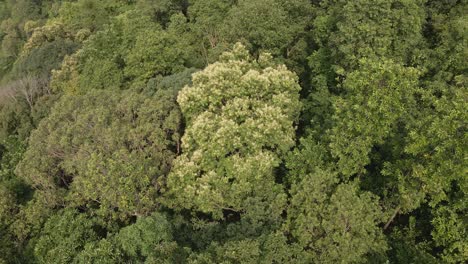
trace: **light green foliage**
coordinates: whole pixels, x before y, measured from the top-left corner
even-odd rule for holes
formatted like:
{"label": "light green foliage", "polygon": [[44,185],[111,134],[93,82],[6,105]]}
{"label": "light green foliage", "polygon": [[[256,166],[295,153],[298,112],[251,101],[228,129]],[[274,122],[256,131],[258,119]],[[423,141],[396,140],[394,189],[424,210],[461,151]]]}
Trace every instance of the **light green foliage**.
{"label": "light green foliage", "polygon": [[25,139],[29,134],[32,129],[32,124],[30,116],[30,108],[27,102],[22,98],[16,98],[16,100],[7,101],[0,105],[0,136],[1,140],[6,140],[8,136],[13,135],[17,136],[21,139]]}
{"label": "light green foliage", "polygon": [[[337,1],[326,3],[318,9],[314,33],[319,48],[310,56],[310,65],[314,74],[312,81],[315,90],[309,95],[307,116],[312,118],[309,132],[322,144],[329,145],[331,154],[338,159],[338,171],[346,176],[358,175],[363,187],[374,192],[382,197],[382,208],[388,220],[385,228],[398,221],[398,215],[418,210],[427,201],[438,219],[432,225],[438,230],[444,230],[444,224],[463,212],[452,197],[464,197],[466,188],[464,152],[466,148],[465,124],[466,92],[463,71],[466,67],[466,44],[466,29],[460,12],[466,9],[466,3],[428,1],[428,9],[423,10],[425,1]],[[437,231],[432,238],[449,250],[442,254],[446,261],[460,261],[463,257],[463,238],[446,234],[446,239]],[[398,261],[408,261],[415,258],[431,259],[427,251],[433,251],[434,243],[407,250]],[[400,235],[394,245],[401,246],[410,243],[419,243],[420,237],[409,243]],[[444,209],[437,209],[441,202],[451,204]],[[425,15],[431,16],[428,24],[424,24]],[[440,210],[448,210],[454,213],[435,213]],[[449,224],[446,229],[457,230],[455,226]],[[338,95],[329,99],[328,94]],[[319,134],[328,131],[332,133],[323,135]],[[392,254],[401,254],[394,250]]]}
{"label": "light green foliage", "polygon": [[79,0],[77,1],[67,1],[62,4],[59,11],[59,21],[66,25],[69,30],[76,32],[83,29],[87,29],[92,31],[96,31],[103,28],[103,26],[109,22],[112,17],[121,13],[128,8],[128,1],[124,0],[103,0],[99,1],[87,0]]}
{"label": "light green foliage", "polygon": [[50,114],[51,109],[56,102],[60,99],[61,95],[59,94],[46,93],[37,99],[31,111],[31,117],[34,127],[38,127],[37,126],[42,119],[46,117]]}
{"label": "light green foliage", "polygon": [[20,204],[29,198],[30,190],[24,182],[15,175],[14,171],[16,166],[21,159],[26,148],[25,144],[16,137],[11,135],[3,141],[0,147],[0,248],[1,258],[12,261],[17,260],[16,253],[16,246],[11,228],[14,224],[15,219],[20,209]]}
{"label": "light green foliage", "polygon": [[390,60],[397,64],[404,66],[419,58],[419,50],[423,48],[421,31],[422,31],[425,14],[423,7],[424,0],[406,1],[394,0],[390,1],[382,0],[377,1],[365,0],[351,1],[338,0],[323,2],[315,8],[316,16],[313,22],[314,29],[311,33],[315,44],[318,46],[309,57],[309,65],[311,72],[312,91],[308,96],[305,115],[305,122],[311,122],[310,128],[321,134],[331,127],[330,121],[333,111],[330,100],[330,95],[342,92],[342,80],[351,72],[361,67],[362,59],[378,63],[382,60]]}
{"label": "light green foliage", "polygon": [[220,61],[209,66],[203,71],[193,75],[193,86],[187,86],[179,93],[178,100],[187,123],[187,127],[182,142],[183,154],[177,158],[168,180],[170,202],[182,208],[193,208],[203,212],[212,213],[214,217],[221,218],[223,210],[238,212],[254,212],[262,207],[270,213],[273,218],[281,213],[285,198],[281,185],[275,183],[274,168],[278,167],[282,156],[294,143],[294,123],[300,108],[298,97],[299,87],[297,83],[297,77],[283,66],[275,66],[271,64],[271,57],[263,54],[257,62],[251,59],[246,49],[237,43],[232,51],[221,55]]}
{"label": "light green foliage", "polygon": [[194,68],[190,68],[181,72],[171,75],[167,76],[163,76],[159,75],[149,80],[144,91],[146,93],[151,96],[152,96],[160,90],[171,91],[175,94],[180,90],[186,85],[192,85],[192,74],[198,71],[198,70]]}
{"label": "light green foliage", "polygon": [[225,17],[225,16],[230,9],[234,2],[235,1],[229,0],[191,0],[189,5],[188,12],[189,17],[192,21],[195,33],[198,36],[202,38],[204,44],[206,43],[212,48],[216,47],[222,41],[221,36],[221,26]]}
{"label": "light green foliage", "polygon": [[464,263],[468,261],[467,222],[467,127],[468,1],[462,0],[50,0],[2,0],[0,6],[0,263],[424,263]]}
{"label": "light green foliage", "polygon": [[71,209],[62,211],[48,219],[38,239],[34,249],[34,254],[39,263],[70,263],[82,249],[87,241],[91,241],[95,240],[99,237],[93,229],[93,221],[86,218],[86,215],[77,213],[79,212]]}
{"label": "light green foliage", "polygon": [[368,155],[374,145],[383,143],[384,139],[389,136],[396,127],[399,120],[404,120],[406,112],[413,104],[413,94],[418,88],[418,73],[416,69],[404,67],[391,61],[380,61],[362,60],[360,69],[349,73],[343,83],[343,96],[336,98],[333,103],[335,113],[333,117],[335,123],[332,131],[330,147],[333,155],[338,158],[338,165],[340,172],[347,176],[363,172],[365,167],[369,162]]}
{"label": "light green foliage", "polygon": [[24,56],[32,50],[41,46],[47,42],[51,42],[62,39],[73,40],[73,35],[65,29],[65,26],[61,23],[55,22],[50,24],[39,27],[34,28],[31,36],[25,44],[22,51],[22,56]]}
{"label": "light green foliage", "polygon": [[[23,204],[15,217],[14,221],[10,226],[10,231],[14,236],[19,245],[23,246],[28,244],[30,238],[34,237],[35,238],[39,235],[46,220],[54,213],[54,209],[58,208],[61,204],[63,197],[63,193],[56,193],[55,196],[41,192],[35,191],[32,198],[26,197],[30,199],[27,203]],[[25,255],[32,253],[25,249]]]}
{"label": "light green foliage", "polygon": [[[0,251],[2,258],[7,261],[6,263],[21,262],[21,258],[19,253],[21,248],[19,246],[24,241],[22,236],[16,234],[24,234],[29,231],[24,232],[22,223],[18,223],[17,219],[21,218],[23,208],[22,204],[30,198],[31,194],[30,188],[14,173],[16,165],[20,162],[26,149],[26,144],[16,136],[10,135],[7,139],[3,140],[0,150]],[[35,218],[34,222],[40,222],[40,219]]]}
{"label": "light green foliage", "polygon": [[269,52],[275,55],[281,55],[289,51],[293,43],[297,39],[298,35],[302,32],[308,21],[309,11],[309,4],[304,1],[288,1],[266,0],[257,1],[245,0],[241,0],[230,10],[225,22],[223,30],[227,40],[231,42],[242,39],[255,50],[261,50]]}
{"label": "light green foliage", "polygon": [[288,211],[289,227],[298,244],[306,250],[307,260],[314,263],[354,263],[363,262],[368,254],[381,254],[386,248],[382,233],[377,225],[380,221],[381,214],[375,197],[369,193],[360,193],[355,184],[337,184],[338,179],[336,174],[316,168],[315,172],[302,176],[302,180],[292,185],[291,193],[292,197],[291,206]]}
{"label": "light green foliage", "polygon": [[119,232],[114,235],[101,240],[88,243],[80,253],[76,259],[78,263],[87,263],[91,262],[96,263],[126,263],[136,261],[139,263],[184,263],[185,255],[184,249],[180,248],[173,239],[173,232],[172,225],[164,214],[158,213],[153,213],[152,215],[137,219],[136,223],[123,228]]}
{"label": "light green foliage", "polygon": [[382,0],[374,1],[368,0],[348,1],[338,0],[325,2],[321,7],[314,21],[315,31],[314,29],[315,40],[321,47],[314,54],[315,59],[321,61],[320,56],[326,55],[339,74],[340,68],[350,70],[357,66],[360,58],[389,57],[400,63],[408,59],[421,40],[421,30],[425,16],[422,6],[425,0],[408,1],[394,0],[390,1]]}
{"label": "light green foliage", "polygon": [[24,54],[14,63],[12,71],[13,75],[18,77],[30,75],[37,76],[45,76],[49,75],[52,69],[59,68],[64,56],[73,53],[77,48],[77,44],[72,41],[64,39],[60,39],[50,42],[46,42],[42,45],[33,49],[28,54]]}
{"label": "light green foliage", "polygon": [[6,19],[1,22],[0,26],[0,30],[1,30],[3,34],[1,45],[1,52],[4,57],[15,57],[18,55],[20,47],[22,41],[20,33],[12,19]]}
{"label": "light green foliage", "polygon": [[416,219],[410,216],[407,226],[395,228],[389,236],[389,240],[391,245],[391,249],[389,253],[391,263],[403,263],[401,262],[420,264],[433,264],[440,263],[437,258],[428,253],[431,245],[430,242],[421,237],[429,235],[422,233],[416,226]]}
{"label": "light green foliage", "polygon": [[51,71],[51,77],[49,85],[52,91],[56,93],[61,92],[65,94],[74,94],[79,93],[78,76],[79,78],[78,67],[78,58],[77,53],[70,56],[65,56],[62,62],[60,69],[54,70]]}
{"label": "light green foliage", "polygon": [[156,31],[153,29],[141,33],[136,36],[135,45],[126,57],[125,60],[126,65],[125,72],[125,78],[138,79],[142,79],[146,80],[156,74],[167,75],[177,72],[183,69],[183,66],[186,59],[186,53],[183,46],[181,46],[178,36],[169,31]]}
{"label": "light green foliage", "polygon": [[163,26],[167,26],[170,20],[171,16],[178,13],[183,11],[186,8],[187,2],[186,0],[161,0],[157,1],[149,0],[137,0],[136,7],[140,10],[146,15],[148,15],[156,21]]}
{"label": "light green foliage", "polygon": [[269,0],[256,1],[246,0],[239,1],[225,0],[208,1],[203,0],[189,1],[188,14],[190,21],[190,29],[196,37],[191,41],[191,45],[196,47],[200,56],[204,59],[206,64],[215,62],[221,53],[228,50],[235,43],[240,41],[256,54],[263,52],[269,52],[276,56],[278,60],[286,59],[288,66],[293,65],[299,70],[304,70],[297,64],[298,60],[303,64],[303,60],[308,54],[299,49],[307,45],[304,39],[304,30],[312,18],[312,9],[309,3],[303,0],[289,0],[285,1]]}
{"label": "light green foliage", "polygon": [[273,233],[271,234],[267,234],[255,239],[232,240],[222,244],[215,242],[210,245],[207,249],[200,253],[191,254],[188,260],[188,263],[224,263],[222,264],[232,263],[308,263],[303,259],[303,255],[299,247],[288,245],[286,237],[280,233]]}
{"label": "light green foliage", "polygon": [[[2,223],[0,223],[0,255],[1,253],[0,259],[0,263],[8,263],[7,261],[11,262],[11,261],[15,260],[17,252],[15,249],[14,239],[12,235],[6,230]],[[6,201],[4,197],[0,186],[0,203],[4,203]],[[6,212],[0,212],[6,217],[11,216],[7,214],[3,214]]]}
{"label": "light green foliage", "polygon": [[16,243],[14,235],[10,228],[14,223],[15,218],[20,208],[19,204],[27,198],[30,190],[25,185],[14,173],[15,166],[21,159],[26,148],[25,144],[16,137],[10,135],[8,138],[4,139],[0,146],[0,263],[11,263],[19,259],[18,255],[19,251]]}
{"label": "light green foliage", "polygon": [[465,121],[468,117],[466,110],[466,101],[467,97],[466,88],[452,88],[454,91],[449,95],[438,98],[432,97],[434,107],[429,115],[424,110],[414,123],[409,135],[409,142],[404,151],[411,155],[413,159],[411,164],[413,175],[419,179],[423,184],[423,188],[431,197],[433,206],[441,201],[446,200],[455,183],[465,194],[468,187],[468,180],[466,176],[466,170],[467,166],[466,157],[466,148],[468,145]]}
{"label": "light green foliage", "polygon": [[25,0],[19,0],[15,1],[8,1],[10,6],[10,12],[11,17],[15,22],[19,24],[28,20],[38,18],[40,15],[40,6],[38,2],[37,1]]}
{"label": "light green foliage", "polygon": [[[8,138],[3,141],[0,150],[0,183],[2,187],[6,188],[13,193],[15,199],[21,199],[27,196],[28,189],[21,180],[15,175],[14,170],[17,165],[21,160],[26,149],[26,144],[15,136],[10,135]],[[13,206],[15,204],[10,204]]]}
{"label": "light green foliage", "polygon": [[378,204],[378,198],[369,192],[361,191],[357,185],[358,182],[340,182],[339,176],[330,162],[332,158],[326,151],[326,146],[318,142],[312,137],[301,138],[300,147],[291,152],[286,164],[289,169],[288,179],[291,184],[290,192],[291,196],[290,205],[287,212],[288,220],[284,227],[293,237],[299,247],[303,248],[305,254],[302,258],[308,263],[363,263],[370,255],[384,255],[387,248],[381,229],[377,226],[382,220],[382,213]]}
{"label": "light green foliage", "polygon": [[[429,1],[428,15],[431,20],[431,34],[429,37],[430,44],[435,45],[435,49],[426,51],[429,58],[424,61],[426,67],[433,71],[435,80],[444,82],[449,81],[455,76],[466,74],[466,70],[468,63],[465,58],[468,52],[467,38],[468,32],[466,13],[468,6],[468,2],[464,1]],[[441,82],[436,85],[441,87]]]}
{"label": "light green foliage", "polygon": [[4,186],[2,186],[4,185],[0,186],[0,228],[3,229],[6,224],[11,220],[15,210],[16,210],[16,200],[13,193]]}
{"label": "light green foliage", "polygon": [[[157,75],[169,75],[183,69],[187,56],[186,51],[176,33],[170,30],[164,31],[158,23],[152,21],[150,17],[136,11],[130,11],[115,18],[109,26],[92,36],[86,43],[81,51],[77,54],[79,63],[78,68],[79,76],[77,81],[81,90],[118,88],[125,88],[132,86],[144,85],[148,79]],[[100,65],[99,70],[94,66]]]}
{"label": "light green foliage", "polygon": [[8,76],[12,65],[21,52],[21,49],[27,36],[25,29],[26,29],[25,25],[29,21],[38,21],[44,16],[41,12],[39,1],[24,0],[12,1],[3,1],[0,13],[2,13],[0,21],[0,82]]}
{"label": "light green foliage", "polygon": [[65,56],[73,53],[79,46],[77,38],[65,28],[64,24],[53,21],[55,22],[34,28],[32,35],[25,44],[18,59],[14,63],[12,71],[12,77],[20,78],[20,77],[33,75],[34,76],[48,76],[51,74],[51,70],[59,68]]}
{"label": "light green foliage", "polygon": [[444,250],[439,254],[445,263],[463,263],[468,259],[468,243],[466,236],[467,219],[466,196],[468,188],[466,150],[468,145],[466,121],[468,117],[466,111],[467,106],[466,72],[467,66],[466,55],[468,51],[467,44],[467,20],[466,15],[467,5],[466,1],[454,2],[445,2],[429,1],[429,14],[433,22],[431,40],[435,48],[429,52],[431,59],[424,62],[430,74],[424,83],[426,92],[422,94],[422,100],[421,108],[411,126],[408,143],[404,151],[412,157],[410,168],[415,176],[421,181],[429,203],[432,208],[432,237],[435,244]]}
{"label": "light green foliage", "polygon": [[237,263],[260,263],[259,260],[260,255],[259,242],[255,240],[248,239],[241,241],[236,241],[228,242],[223,245],[214,244],[207,250],[201,254],[197,255],[193,255],[189,263]]}
{"label": "light green foliage", "polygon": [[122,251],[128,260],[136,260],[145,261],[145,263],[180,263],[183,252],[178,249],[177,243],[173,241],[172,229],[171,224],[163,214],[155,213],[150,216],[138,219],[136,223],[121,230],[115,238]]}
{"label": "light green foliage", "polygon": [[[460,58],[465,56],[468,50],[462,43],[466,43],[466,27],[460,27],[460,23],[467,23],[466,18],[462,18],[460,11],[466,8],[466,3],[459,6],[446,7],[449,9],[450,18],[441,13],[433,15],[437,21],[434,26],[439,33],[435,36],[440,37],[440,42],[434,53],[436,65],[429,64],[425,65],[435,73],[425,82],[418,111],[414,111],[415,119],[409,126],[408,143],[404,150],[412,159],[411,169],[414,175],[422,181],[424,190],[431,196],[431,205],[435,205],[441,201],[450,200],[449,196],[459,188],[465,194],[468,187],[468,182],[466,176],[466,148],[468,144],[466,132],[466,121],[468,117],[466,110],[467,92],[465,71],[467,67],[467,61]],[[445,19],[449,19],[442,27],[439,21]],[[454,184],[458,186],[454,189]]]}
{"label": "light green foliage", "polygon": [[114,243],[113,239],[106,238],[96,241],[88,242],[85,246],[83,250],[79,253],[75,259],[75,262],[80,263],[99,263],[106,264],[123,263],[122,259],[123,255],[119,249]]}
{"label": "light green foliage", "polygon": [[151,98],[129,91],[120,93],[105,91],[95,91],[72,99],[66,95],[55,105],[51,113],[31,136],[30,146],[17,170],[20,175],[40,191],[52,197],[58,192],[67,191],[66,200],[72,204],[91,207],[98,206],[102,214],[116,214],[122,217],[146,214],[157,206],[157,192],[164,183],[164,175],[169,171],[171,162],[175,154],[179,138],[180,115],[172,92],[168,93],[161,91]]}
{"label": "light green foliage", "polygon": [[231,45],[227,43],[223,31],[223,26],[226,16],[234,3],[234,0],[189,0],[189,4],[187,11],[187,15],[190,22],[187,28],[190,33],[185,36],[189,41],[190,46],[193,47],[197,54],[202,60],[202,65],[207,66],[208,64],[216,61],[221,53],[229,49]]}
{"label": "light green foliage", "polygon": [[17,206],[17,200],[14,193],[5,186],[3,182],[0,182],[0,255],[0,263],[4,263],[2,261],[14,259],[15,251],[15,246],[13,241],[11,232],[9,232],[8,227],[11,223],[18,209]]}
{"label": "light green foliage", "polygon": [[[467,144],[465,132],[466,109],[466,82],[461,69],[466,68],[466,63],[459,59],[466,50],[455,43],[464,41],[459,34],[463,31],[462,27],[455,30],[446,22],[443,28],[439,28],[439,19],[444,19],[446,10],[437,14],[430,10],[435,20],[432,30],[441,31],[431,37],[442,39],[430,44],[437,45],[434,50],[426,51],[426,55],[433,58],[423,60],[424,72],[425,76],[421,80],[421,87],[414,96],[415,103],[413,107],[406,108],[404,115],[405,119],[400,119],[397,133],[389,139],[375,156],[371,163],[373,167],[382,162],[380,175],[372,174],[373,182],[369,185],[380,186],[384,198],[383,203],[386,208],[396,208],[396,212],[403,213],[417,209],[426,201],[431,208],[431,215],[436,216],[432,223],[434,229],[439,231],[433,232],[433,242],[438,245],[444,245],[447,251],[442,254],[446,261],[458,261],[463,258],[463,244],[467,244],[462,237],[449,235],[453,232],[459,232],[456,227],[451,224],[453,219],[460,219],[458,223],[464,222],[457,215],[461,215],[465,209],[460,208],[459,204],[463,202],[467,189],[465,151]],[[456,14],[461,10],[451,4],[446,7],[452,15],[453,21],[460,21]],[[439,232],[446,227],[447,231]],[[446,31],[452,31],[448,36]],[[384,176],[385,180],[378,179]]]}
{"label": "light green foliage", "polygon": [[451,199],[449,206],[440,205],[435,211],[432,223],[434,227],[432,235],[437,245],[443,247],[444,249],[442,253],[442,259],[448,263],[460,263],[468,259],[468,236],[466,227],[468,226],[467,212],[468,210],[467,206],[468,202],[466,197],[466,193],[462,192],[456,195],[452,201]]}

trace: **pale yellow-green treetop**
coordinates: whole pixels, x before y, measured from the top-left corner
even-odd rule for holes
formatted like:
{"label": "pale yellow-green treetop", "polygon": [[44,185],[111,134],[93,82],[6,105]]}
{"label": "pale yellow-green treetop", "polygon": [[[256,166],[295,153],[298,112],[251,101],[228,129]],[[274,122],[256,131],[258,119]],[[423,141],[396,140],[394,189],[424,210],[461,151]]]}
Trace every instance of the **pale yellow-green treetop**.
{"label": "pale yellow-green treetop", "polygon": [[261,54],[258,59],[252,58],[244,46],[238,43],[231,52],[224,53],[218,62],[210,65],[204,70],[193,75],[193,85],[185,87],[178,95],[178,101],[186,121],[186,130],[182,140],[182,155],[177,158],[168,180],[168,202],[182,208],[192,208],[206,213],[210,213],[216,218],[221,218],[225,211],[245,213],[252,217],[263,210],[268,211],[273,218],[281,214],[286,200],[286,196],[281,185],[276,183],[274,170],[280,165],[282,156],[293,146],[295,135],[295,123],[300,109],[298,77],[283,65],[274,65],[270,54]]}

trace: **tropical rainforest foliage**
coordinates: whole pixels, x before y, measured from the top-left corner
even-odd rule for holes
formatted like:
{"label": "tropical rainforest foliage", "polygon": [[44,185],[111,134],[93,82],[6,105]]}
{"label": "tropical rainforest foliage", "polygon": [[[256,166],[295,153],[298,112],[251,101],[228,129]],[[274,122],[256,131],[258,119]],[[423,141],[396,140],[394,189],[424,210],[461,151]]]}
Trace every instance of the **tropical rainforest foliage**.
{"label": "tropical rainforest foliage", "polygon": [[468,125],[468,0],[1,0],[0,13],[0,263],[440,263],[468,263]]}

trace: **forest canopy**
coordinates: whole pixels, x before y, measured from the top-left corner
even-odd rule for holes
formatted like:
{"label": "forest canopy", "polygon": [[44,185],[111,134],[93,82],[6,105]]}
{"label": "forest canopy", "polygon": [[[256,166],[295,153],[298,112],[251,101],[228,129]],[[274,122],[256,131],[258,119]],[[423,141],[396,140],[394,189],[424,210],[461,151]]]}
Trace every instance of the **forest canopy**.
{"label": "forest canopy", "polygon": [[468,263],[468,161],[468,89],[468,0],[51,0],[1,0],[0,5],[0,264],[33,263],[438,263]]}

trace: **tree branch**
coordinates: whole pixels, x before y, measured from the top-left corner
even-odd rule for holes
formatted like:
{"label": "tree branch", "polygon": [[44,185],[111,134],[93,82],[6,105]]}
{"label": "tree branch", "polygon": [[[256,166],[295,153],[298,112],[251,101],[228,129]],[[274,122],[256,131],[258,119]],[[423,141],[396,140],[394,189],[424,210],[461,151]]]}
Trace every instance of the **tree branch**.
{"label": "tree branch", "polygon": [[385,225],[383,229],[386,230],[392,222],[399,212],[401,208],[399,205],[395,210],[393,214],[389,220]]}

